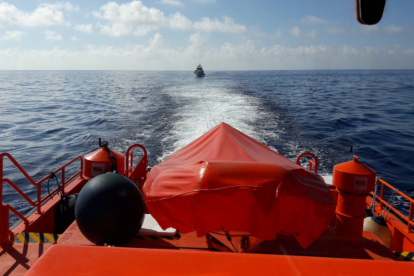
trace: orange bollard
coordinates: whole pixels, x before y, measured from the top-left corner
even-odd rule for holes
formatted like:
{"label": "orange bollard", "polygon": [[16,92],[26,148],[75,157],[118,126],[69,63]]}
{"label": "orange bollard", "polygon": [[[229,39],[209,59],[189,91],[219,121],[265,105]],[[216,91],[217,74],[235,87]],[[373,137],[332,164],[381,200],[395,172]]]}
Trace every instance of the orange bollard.
{"label": "orange bollard", "polygon": [[355,240],[359,240],[362,238],[363,226],[365,216],[366,198],[370,192],[374,190],[375,184],[376,172],[370,168],[360,163],[357,156],[354,155],[355,159],[349,162],[339,164],[334,166],[333,181],[333,185],[338,189],[338,197],[336,211],[336,219],[335,232],[339,237]]}

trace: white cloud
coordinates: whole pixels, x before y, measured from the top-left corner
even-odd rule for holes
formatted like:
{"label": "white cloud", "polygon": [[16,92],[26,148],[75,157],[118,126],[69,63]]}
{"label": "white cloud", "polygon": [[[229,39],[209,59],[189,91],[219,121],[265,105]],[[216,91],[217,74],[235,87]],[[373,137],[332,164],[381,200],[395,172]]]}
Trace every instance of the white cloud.
{"label": "white cloud", "polygon": [[302,18],[302,22],[306,24],[328,24],[328,21],[314,16],[313,16],[310,15],[306,16]]}
{"label": "white cloud", "polygon": [[54,4],[49,4],[43,3],[45,4],[40,4],[41,7],[46,7],[52,10],[58,10],[75,11],[79,11],[80,7],[76,5],[76,6],[73,5],[68,2],[57,2]]}
{"label": "white cloud", "polygon": [[93,31],[93,29],[92,24],[78,24],[80,25],[75,25],[74,29],[80,31],[90,33],[94,32]]}
{"label": "white cloud", "polygon": [[143,26],[138,26],[133,33],[133,35],[140,36],[144,36],[151,32],[158,30],[158,26],[150,25],[141,25]]}
{"label": "white cloud", "polygon": [[274,34],[271,36],[274,38],[278,38],[282,36],[282,31],[278,28]]}
{"label": "white cloud", "polygon": [[379,30],[379,26],[377,25],[361,25],[360,24],[359,29],[362,33],[371,33],[378,32]]}
{"label": "white cloud", "polygon": [[110,2],[100,8],[99,12],[94,11],[93,14],[96,18],[104,19],[110,21],[106,24],[97,23],[97,27],[100,28],[101,33],[116,37],[131,34],[141,36],[165,27],[182,30],[193,30],[207,32],[213,32],[234,33],[238,34],[246,31],[245,25],[236,24],[232,18],[224,16],[222,21],[205,17],[199,21],[194,23],[182,14],[178,12],[166,18],[160,10],[153,8],[149,8],[143,5],[141,1],[132,1],[132,2],[120,5],[115,2]]}
{"label": "white cloud", "polygon": [[178,12],[177,11],[174,15],[170,16],[169,20],[169,24],[170,28],[174,29],[189,30],[193,28],[192,22],[180,13]]}
{"label": "white cloud", "polygon": [[402,27],[392,24],[392,25],[385,27],[380,26],[376,25],[361,25],[359,28],[360,32],[366,34],[372,33],[393,34],[403,33],[405,31]]}
{"label": "white cloud", "polygon": [[21,36],[22,36],[23,32],[19,31],[6,31],[5,35],[1,37],[0,36],[0,40],[16,40],[16,41],[20,40]]}
{"label": "white cloud", "polygon": [[207,40],[205,36],[204,36],[199,32],[198,32],[191,35],[188,41],[192,44],[188,46],[185,52],[190,57],[197,59],[203,55],[204,51],[203,49]]}
{"label": "white cloud", "polygon": [[104,34],[115,37],[118,37],[126,35],[131,34],[138,36],[142,36],[146,35],[151,32],[154,31],[158,30],[158,26],[154,25],[141,25],[135,26],[127,24],[121,23],[111,23],[104,25],[102,25],[98,23],[97,26],[100,30],[101,33]]}
{"label": "white cloud", "polygon": [[405,30],[402,27],[394,25],[395,24],[393,24],[389,26],[384,28],[384,31],[387,33],[401,33]]}
{"label": "white cloud", "polygon": [[46,30],[44,33],[45,35],[45,39],[51,41],[57,41],[62,40],[62,36],[57,34],[53,31]]}
{"label": "white cloud", "polygon": [[294,27],[290,30],[290,34],[293,36],[298,37],[300,36],[301,32],[299,28],[299,27],[296,26]]}
{"label": "white cloud", "polygon": [[308,33],[305,33],[301,32],[299,27],[295,26],[290,30],[290,34],[295,37],[304,37],[310,39],[314,39],[316,36],[316,32],[317,31],[313,30]]}
{"label": "white cloud", "polygon": [[159,10],[154,8],[149,8],[143,5],[141,1],[133,1],[129,3],[119,5],[115,2],[109,2],[100,8],[100,12],[93,11],[93,15],[97,18],[105,19],[111,22],[107,24],[102,24],[98,23],[97,25],[100,29],[101,33],[116,37],[130,34],[139,35],[137,36],[145,35],[150,32],[156,30],[161,26],[165,25],[166,20],[163,13]]}
{"label": "white cloud", "polygon": [[314,39],[316,36],[316,32],[317,31],[313,30],[308,33],[304,34],[305,36],[306,37],[310,39]]}
{"label": "white cloud", "polygon": [[13,5],[6,3],[2,2],[0,5],[0,27],[13,26],[44,26],[59,25],[64,24],[64,17],[62,12],[52,5],[42,4],[32,12],[25,12],[18,9]]}
{"label": "white cloud", "polygon": [[73,41],[77,41],[80,40],[76,37],[74,36],[70,39]]}
{"label": "white cloud", "polygon": [[112,23],[104,25],[103,25],[99,23],[98,22],[97,27],[100,28],[100,31],[103,35],[104,34],[111,36],[118,37],[125,35],[130,34],[132,30],[132,27],[126,24],[122,23]]}
{"label": "white cloud", "polygon": [[192,34],[189,39],[189,43],[190,42],[195,45],[200,45],[204,44],[207,40],[206,37],[205,37],[198,32],[193,34]]}
{"label": "white cloud", "polygon": [[209,3],[215,3],[215,0],[191,0],[192,2],[204,4]]}
{"label": "white cloud", "polygon": [[184,4],[182,2],[174,0],[162,0],[161,2],[164,4],[175,6],[184,6]]}
{"label": "white cloud", "polygon": [[242,33],[246,31],[246,27],[244,25],[236,24],[232,18],[227,16],[223,16],[223,21],[219,21],[218,19],[211,20],[210,18],[206,17],[202,18],[202,20],[194,23],[194,28],[197,30],[208,32],[213,32],[234,33]]}
{"label": "white cloud", "polygon": [[326,29],[325,27],[326,32],[334,34],[339,34],[344,33],[344,30],[340,28],[331,27],[327,27]]}
{"label": "white cloud", "polygon": [[247,70],[300,69],[414,69],[414,49],[364,47],[360,48],[345,46],[335,48],[324,45],[314,45],[303,47],[287,47],[280,45],[275,45],[267,48],[257,49],[254,41],[250,40],[237,44],[227,42],[218,47],[206,44],[206,39],[200,31],[189,36],[188,47],[174,49],[166,47],[160,34],[156,34],[148,40],[147,46],[141,45],[130,45],[118,48],[103,45],[99,46],[88,46],[83,50],[78,51],[56,48],[49,50],[24,50],[13,48],[0,50],[0,70],[19,69],[84,69],[88,70],[101,69],[128,70],[189,70],[201,60],[209,60],[209,70]]}
{"label": "white cloud", "polygon": [[115,23],[124,23],[147,24],[154,24],[156,25],[163,24],[165,20],[163,12],[157,9],[153,8],[149,8],[143,5],[141,1],[132,1],[132,2],[124,4],[119,5],[115,2],[109,2],[105,5],[100,8],[100,12],[93,11],[93,15],[97,18],[105,19]]}

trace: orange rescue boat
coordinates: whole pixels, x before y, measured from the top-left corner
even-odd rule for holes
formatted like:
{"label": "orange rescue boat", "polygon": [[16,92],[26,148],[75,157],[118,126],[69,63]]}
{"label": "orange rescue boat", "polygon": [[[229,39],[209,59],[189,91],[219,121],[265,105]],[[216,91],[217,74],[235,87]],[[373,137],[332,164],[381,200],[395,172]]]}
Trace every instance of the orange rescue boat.
{"label": "orange rescue boat", "polygon": [[[34,207],[29,214],[23,215],[4,202],[0,207],[0,273],[8,275],[126,275],[146,273],[159,275],[196,274],[250,275],[254,273],[278,275],[362,275],[387,271],[404,274],[414,268],[410,261],[414,256],[414,240],[412,216],[414,200],[377,177],[375,172],[357,159],[334,166],[333,178],[317,175],[318,160],[311,152],[300,155],[296,163],[291,161],[223,122],[152,169],[147,169],[147,152],[142,145],[136,144],[129,147],[125,155],[109,150],[107,143],[102,143],[100,150],[84,157],[79,156],[36,183],[9,153],[0,153],[0,171],[1,185],[9,185]],[[75,198],[95,198],[96,202],[115,208],[113,197],[120,196],[122,202],[126,191],[119,182],[107,184],[107,179],[116,179],[115,175],[141,193],[137,198],[145,203],[146,214],[136,214],[144,221],[138,232],[121,244],[94,242],[82,232],[85,228],[82,219],[70,220],[72,213],[82,210]],[[37,202],[31,201],[3,172],[3,161],[7,157],[26,177],[31,184],[38,187]],[[102,241],[111,240],[103,232],[118,219],[131,210],[126,207],[115,218],[98,211],[91,212],[91,216],[101,222],[96,228],[97,235],[103,235]],[[408,218],[384,199],[386,187],[407,200],[411,206]],[[60,175],[60,185],[46,196],[41,198],[41,185]],[[77,162],[81,165],[79,171],[66,180],[65,170]],[[308,169],[301,167],[299,160],[304,154],[313,156]],[[112,185],[116,192],[110,192],[107,201],[100,201],[104,194],[98,189],[106,189]],[[133,160],[136,147],[144,152],[135,169]],[[14,213],[21,221],[9,228],[9,212]],[[85,190],[89,190],[89,197],[84,197]],[[4,188],[0,186],[0,200]]]}

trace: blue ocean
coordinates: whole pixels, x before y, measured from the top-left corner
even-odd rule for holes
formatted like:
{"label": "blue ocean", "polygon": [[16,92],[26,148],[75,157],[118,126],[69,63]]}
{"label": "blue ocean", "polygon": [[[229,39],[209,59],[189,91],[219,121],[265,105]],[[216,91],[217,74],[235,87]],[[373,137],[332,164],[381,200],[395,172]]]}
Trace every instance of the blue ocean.
{"label": "blue ocean", "polygon": [[[319,159],[319,171],[322,176],[332,174],[334,164],[352,160],[349,146],[353,145],[353,154],[359,156],[360,161],[377,171],[378,176],[413,197],[414,194],[414,70],[401,70],[270,71],[222,71],[210,72],[205,67],[207,76],[203,78],[195,78],[191,72],[127,71],[0,71],[0,152],[9,152],[36,182],[76,156],[82,156],[99,148],[98,138],[108,141],[111,149],[124,153],[129,145],[139,143],[147,148],[151,166],[158,164],[170,155],[221,122],[225,122],[292,160],[305,151],[313,152]],[[6,158],[4,164],[4,176],[10,179],[35,201],[36,190]],[[15,209],[24,214],[31,209],[25,200],[6,184],[3,184],[3,202],[11,204]],[[398,197],[395,206],[407,214],[410,205]],[[42,185],[42,192],[47,195],[46,185]],[[75,167],[68,171],[67,175],[76,171]]]}

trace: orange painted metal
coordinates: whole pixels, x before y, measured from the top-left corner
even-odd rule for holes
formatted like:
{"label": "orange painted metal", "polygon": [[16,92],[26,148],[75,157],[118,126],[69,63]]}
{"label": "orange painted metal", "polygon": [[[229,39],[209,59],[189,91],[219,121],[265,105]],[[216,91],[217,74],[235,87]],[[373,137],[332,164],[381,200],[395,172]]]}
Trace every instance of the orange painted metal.
{"label": "orange painted metal", "polygon": [[49,249],[52,244],[48,243],[15,243],[4,248],[0,248],[0,275],[6,275],[13,276],[24,275],[43,254]]}
{"label": "orange painted metal", "polygon": [[334,166],[333,181],[333,185],[337,187],[338,191],[338,195],[336,211],[336,234],[342,237],[357,240],[361,240],[363,229],[363,223],[365,216],[365,197],[375,188],[375,179],[376,175],[375,171],[360,163],[356,155],[354,160]]}
{"label": "orange painted metal", "polygon": [[385,181],[381,179],[377,180],[382,184],[381,189],[381,193],[380,197],[376,196],[377,200],[381,201],[380,202],[380,208],[384,210],[384,205],[388,208],[389,208],[407,222],[407,228],[408,232],[412,232],[412,227],[414,223],[412,220],[413,219],[414,199],[413,199],[402,192],[398,190],[397,194],[401,196],[405,199],[409,201],[410,208],[408,217],[389,204],[384,198],[385,192],[385,186],[393,191],[397,189]]}
{"label": "orange painted metal", "polygon": [[[380,196],[376,195],[376,203],[381,203],[375,205],[375,210],[374,214],[379,215],[384,213],[384,208],[390,208],[390,212],[386,215],[385,220],[387,222],[388,226],[392,232],[393,237],[391,245],[391,250],[396,251],[401,251],[414,252],[414,233],[412,227],[414,224],[412,220],[413,218],[413,211],[414,199],[413,199],[402,192],[397,190],[397,194],[400,195],[402,200],[407,200],[402,204],[409,204],[410,208],[408,216],[404,214],[399,211],[388,202],[384,199],[385,191],[385,187],[393,191],[393,192],[397,189],[382,179],[378,179],[378,181],[381,185],[381,191]],[[372,205],[372,198],[367,196],[367,205],[370,206]],[[370,194],[374,197],[374,192]]]}
{"label": "orange painted metal", "polygon": [[[42,209],[42,204],[49,200],[51,196],[47,195],[43,198],[41,196],[41,186],[44,181],[50,179],[51,175],[49,174],[40,180],[35,182],[9,153],[0,153],[0,199],[3,200],[3,183],[7,183],[11,187],[31,205],[37,208],[36,214],[39,216],[43,214]],[[37,203],[34,202],[26,195],[9,179],[4,177],[3,166],[3,159],[7,157],[32,185],[37,186]],[[9,205],[7,204],[0,204],[0,246],[9,243],[14,234],[19,233],[15,231],[11,233],[8,228],[9,224],[9,219],[8,212],[11,211],[24,222],[24,228],[29,227],[32,222],[30,219],[26,218]],[[82,156],[78,156],[54,171],[55,174],[61,172],[62,176],[61,185],[64,189],[66,185],[78,177],[82,180],[83,160]],[[65,168],[78,160],[80,161],[80,170],[68,179],[65,179]],[[57,188],[50,194],[54,194],[58,188]],[[56,200],[60,200],[57,197]],[[51,222],[53,225],[53,220]]]}
{"label": "orange painted metal", "polygon": [[[396,251],[403,252],[401,251],[410,252],[414,252],[414,232],[407,230],[407,225],[404,221],[399,218],[401,217],[392,211],[391,210],[385,218],[385,220],[392,234],[392,240],[390,248],[392,251]],[[379,204],[375,205],[374,215],[382,215],[384,210],[380,208]],[[366,200],[366,204],[367,208],[372,206],[372,202],[373,198],[371,196],[367,196]],[[385,200],[384,203],[388,204]]]}
{"label": "orange painted metal", "polygon": [[0,245],[3,246],[9,243],[10,243],[11,240],[9,232],[9,212],[8,205],[6,204],[0,203]]}
{"label": "orange painted metal", "polygon": [[[88,154],[84,156],[85,166],[84,175],[89,178],[92,178],[96,176],[110,171],[112,164],[108,150],[104,146],[98,150]],[[122,154],[115,151],[111,150],[112,155],[116,160],[117,167],[118,173],[125,175],[125,156]]]}
{"label": "orange painted metal", "polygon": [[313,153],[309,152],[303,152],[297,157],[296,162],[299,166],[300,164],[300,160],[302,157],[307,155],[312,157],[313,159],[314,160],[309,160],[309,170],[313,171],[312,170],[312,166],[314,166],[314,172],[317,173],[318,171],[318,160],[316,156]]}
{"label": "orange painted metal", "polygon": [[[141,188],[145,181],[147,177],[147,163],[148,165],[147,151],[145,147],[139,144],[135,144],[128,147],[126,154],[126,174],[128,178],[129,178]],[[133,167],[133,153],[132,149],[137,147],[143,149],[143,155],[142,157],[135,168],[134,170]]]}
{"label": "orange painted metal", "polygon": [[313,275],[382,275],[386,270],[396,275],[406,275],[407,271],[412,271],[413,264],[405,262],[379,261],[336,258],[312,257],[281,255],[251,254],[238,254],[221,252],[184,251],[160,249],[143,249],[60,245],[52,245],[49,249],[32,267],[25,276],[72,275],[198,275],[293,275]]}
{"label": "orange painted metal", "polygon": [[[36,212],[27,217],[28,222],[29,221],[28,225],[22,223],[17,226],[12,231],[14,236],[15,235],[22,232],[54,233],[55,229],[54,228],[54,210],[56,206],[61,200],[59,196],[54,196],[53,199],[50,199],[43,203],[42,207],[42,211],[40,214]],[[88,181],[79,177],[70,183],[66,185],[66,193],[69,195],[79,192],[86,183]]]}

